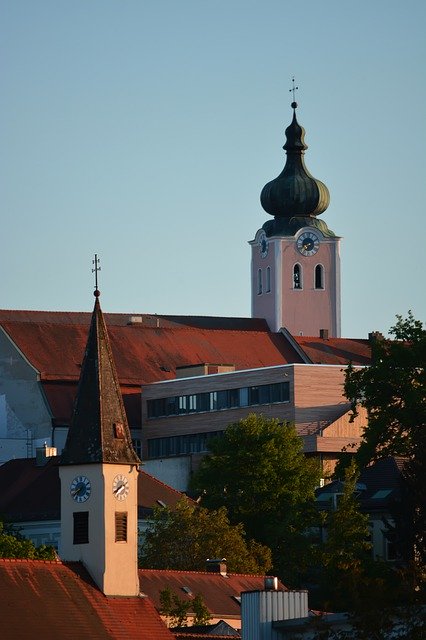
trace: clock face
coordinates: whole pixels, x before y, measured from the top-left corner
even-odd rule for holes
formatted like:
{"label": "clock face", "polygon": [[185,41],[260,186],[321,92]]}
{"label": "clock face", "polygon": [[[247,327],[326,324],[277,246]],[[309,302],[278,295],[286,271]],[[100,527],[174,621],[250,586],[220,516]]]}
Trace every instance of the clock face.
{"label": "clock face", "polygon": [[260,254],[263,259],[267,256],[269,247],[266,235],[267,234],[263,231],[260,235],[258,241]]}
{"label": "clock face", "polygon": [[114,497],[118,500],[124,500],[129,493],[129,483],[127,477],[119,473],[114,479],[112,489]]}
{"label": "clock face", "polygon": [[71,496],[76,502],[81,503],[86,501],[90,497],[91,491],[91,483],[89,479],[85,476],[76,476],[73,480],[70,486],[70,492]]}
{"label": "clock face", "polygon": [[305,256],[310,256],[315,255],[319,248],[319,239],[314,233],[310,232],[303,232],[299,237],[297,241],[297,247],[300,253]]}

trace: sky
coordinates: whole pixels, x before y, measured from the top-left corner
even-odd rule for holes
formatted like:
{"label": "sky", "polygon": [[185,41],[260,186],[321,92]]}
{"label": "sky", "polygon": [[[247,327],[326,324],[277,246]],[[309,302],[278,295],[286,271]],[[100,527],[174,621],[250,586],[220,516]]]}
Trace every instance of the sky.
{"label": "sky", "polygon": [[398,314],[405,316],[410,309],[419,320],[426,320],[425,112],[426,10],[425,0],[299,0],[0,0],[0,201],[1,205],[0,304],[1,309],[92,310],[92,260],[95,253],[100,257],[99,287],[104,312],[232,316],[250,316],[250,241],[269,216],[261,207],[259,197],[263,185],[280,173],[285,163],[284,132],[291,120],[292,76],[297,84],[298,121],[306,129],[306,164],[311,174],[328,185],[332,203],[321,217],[342,240],[342,336],[366,338],[369,331],[388,331]]}

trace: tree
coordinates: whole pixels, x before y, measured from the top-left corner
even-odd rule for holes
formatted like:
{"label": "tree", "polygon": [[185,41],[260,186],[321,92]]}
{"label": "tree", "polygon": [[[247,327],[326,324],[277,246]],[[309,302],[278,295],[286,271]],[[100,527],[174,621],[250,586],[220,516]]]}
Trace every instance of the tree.
{"label": "tree", "polygon": [[145,539],[140,550],[140,565],[149,568],[183,570],[205,570],[207,558],[226,557],[229,571],[244,573],[266,573],[271,567],[271,553],[268,548],[252,540],[246,541],[242,524],[231,526],[225,508],[211,511],[182,499],[178,503],[174,511],[167,507],[155,508],[152,522],[145,535]]}
{"label": "tree", "polygon": [[160,592],[160,614],[166,616],[170,627],[178,627],[187,626],[189,614],[192,614],[192,625],[205,625],[211,620],[211,616],[202,596],[198,593],[193,599],[185,601],[179,598],[168,586]]}
{"label": "tree", "polygon": [[29,540],[20,535],[18,531],[14,530],[13,527],[5,525],[0,519],[0,558],[21,558],[32,559],[55,560],[56,556],[55,551],[53,547],[44,545],[37,547]]}
{"label": "tree", "polygon": [[423,572],[426,562],[425,520],[426,498],[426,331],[421,321],[415,320],[410,311],[407,318],[397,317],[397,324],[389,330],[394,340],[387,340],[379,336],[372,344],[372,363],[370,367],[359,369],[349,367],[346,373],[345,392],[352,405],[353,414],[357,416],[357,407],[362,406],[367,409],[368,423],[365,428],[362,441],[356,456],[359,466],[363,467],[370,462],[389,455],[406,457],[407,461],[404,470],[406,485],[405,503],[411,512],[410,528],[412,532],[411,548],[418,561],[418,565]]}
{"label": "tree", "polygon": [[210,508],[227,507],[231,523],[242,523],[247,535],[270,547],[273,551],[274,569],[290,586],[298,586],[305,570],[311,562],[310,554],[313,549],[306,533],[317,517],[314,502],[314,488],[319,485],[320,470],[318,464],[304,456],[302,449],[303,445],[293,425],[251,413],[247,418],[228,426],[222,437],[209,441],[210,454],[203,459],[199,469],[193,476],[191,487],[202,496],[202,504]]}

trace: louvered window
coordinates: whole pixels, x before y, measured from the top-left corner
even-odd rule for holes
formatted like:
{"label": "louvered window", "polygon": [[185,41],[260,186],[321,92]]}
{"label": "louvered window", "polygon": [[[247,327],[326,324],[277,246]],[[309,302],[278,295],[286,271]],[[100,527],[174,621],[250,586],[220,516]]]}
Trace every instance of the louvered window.
{"label": "louvered window", "polygon": [[89,517],[89,511],[83,512],[73,512],[73,544],[87,544],[89,541],[88,531]]}
{"label": "louvered window", "polygon": [[127,512],[115,512],[115,542],[127,542]]}

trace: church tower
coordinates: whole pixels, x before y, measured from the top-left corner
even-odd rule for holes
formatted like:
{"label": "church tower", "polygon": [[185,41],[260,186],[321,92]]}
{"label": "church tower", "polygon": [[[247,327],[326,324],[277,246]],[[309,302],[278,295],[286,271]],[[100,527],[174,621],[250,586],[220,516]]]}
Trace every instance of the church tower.
{"label": "church tower", "polygon": [[133,448],[119,384],[106,327],[99,301],[99,291],[95,289],[96,298],[77,393],[72,420],[59,468],[61,484],[61,537],[60,556],[63,561],[82,561],[98,586],[105,595],[116,596],[135,596],[139,594],[137,555],[137,493],[139,460]]}
{"label": "church tower", "polygon": [[285,132],[286,142],[284,146],[287,156],[285,167],[279,176],[265,185],[261,193],[261,204],[265,211],[275,218],[266,222],[250,243],[252,248],[251,273],[252,305],[252,316],[266,319],[271,330],[278,331],[284,327],[294,335],[319,336],[321,330],[327,330],[330,337],[340,337],[341,328],[340,315],[340,239],[317,216],[325,211],[330,201],[328,189],[322,182],[311,176],[304,163],[304,153],[307,147],[304,141],[305,132],[296,119],[297,102],[292,102],[293,118]]}

